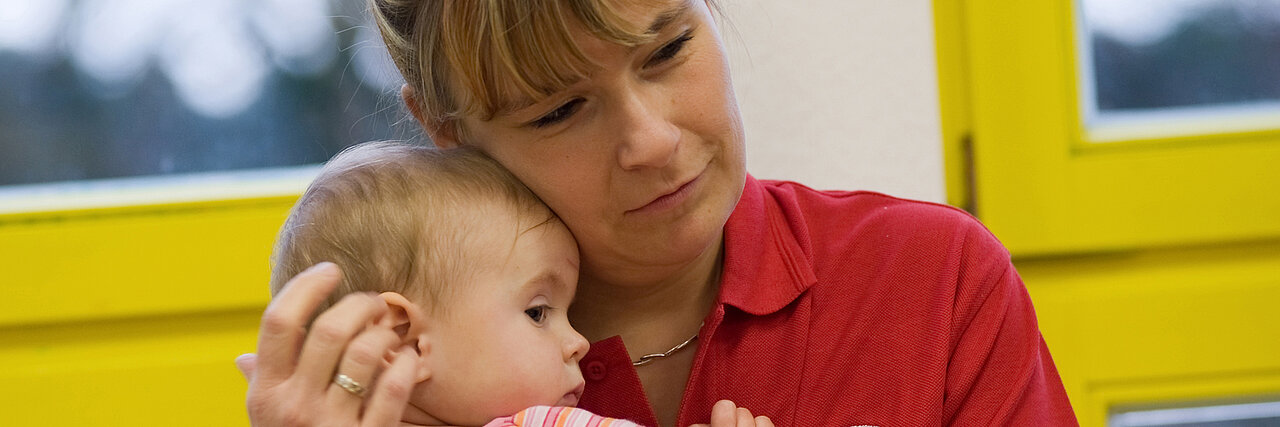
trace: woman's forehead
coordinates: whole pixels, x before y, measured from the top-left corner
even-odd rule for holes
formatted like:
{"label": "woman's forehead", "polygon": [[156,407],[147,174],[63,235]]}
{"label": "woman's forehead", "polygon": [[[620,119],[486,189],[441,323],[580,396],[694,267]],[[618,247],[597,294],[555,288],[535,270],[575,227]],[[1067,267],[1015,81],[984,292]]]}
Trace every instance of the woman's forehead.
{"label": "woman's forehead", "polygon": [[[487,52],[469,67],[456,68],[456,74],[472,94],[473,110],[487,118],[528,106],[569,87],[587,77],[599,67],[593,59],[602,50],[633,47],[650,41],[670,24],[688,15],[699,0],[656,0],[634,1],[610,0],[570,1],[556,11],[530,10],[520,13],[521,18],[508,23],[502,34],[477,35],[476,40],[490,40],[468,50]],[[455,50],[456,54],[473,55]],[[545,7],[542,2],[530,2]]]}
{"label": "woman's forehead", "polygon": [[664,2],[659,2],[653,5],[646,10],[647,13],[641,12],[637,18],[643,20],[648,19],[647,33],[652,34],[660,33],[665,27],[691,13],[693,6],[692,0],[672,0]]}

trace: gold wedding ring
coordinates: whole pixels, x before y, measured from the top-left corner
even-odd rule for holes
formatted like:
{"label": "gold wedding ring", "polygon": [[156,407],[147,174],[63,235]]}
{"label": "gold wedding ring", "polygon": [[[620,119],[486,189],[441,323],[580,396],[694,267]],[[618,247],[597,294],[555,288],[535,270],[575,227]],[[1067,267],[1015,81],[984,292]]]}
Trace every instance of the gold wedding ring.
{"label": "gold wedding ring", "polygon": [[337,385],[346,391],[358,397],[363,398],[366,390],[361,384],[350,377],[340,373],[333,376],[333,383]]}

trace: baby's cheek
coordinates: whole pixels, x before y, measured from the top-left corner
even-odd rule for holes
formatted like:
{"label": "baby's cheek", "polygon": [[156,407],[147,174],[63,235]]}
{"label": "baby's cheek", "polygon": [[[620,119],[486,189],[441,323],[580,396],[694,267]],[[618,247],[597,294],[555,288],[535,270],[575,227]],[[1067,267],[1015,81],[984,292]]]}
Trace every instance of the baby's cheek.
{"label": "baby's cheek", "polygon": [[499,413],[485,407],[489,402],[491,393],[482,382],[476,381],[475,373],[455,370],[435,370],[432,377],[415,387],[409,399],[409,405],[406,409],[406,420],[417,419],[411,416],[413,412],[419,411],[436,420],[453,425],[482,425],[501,415],[489,415]]}

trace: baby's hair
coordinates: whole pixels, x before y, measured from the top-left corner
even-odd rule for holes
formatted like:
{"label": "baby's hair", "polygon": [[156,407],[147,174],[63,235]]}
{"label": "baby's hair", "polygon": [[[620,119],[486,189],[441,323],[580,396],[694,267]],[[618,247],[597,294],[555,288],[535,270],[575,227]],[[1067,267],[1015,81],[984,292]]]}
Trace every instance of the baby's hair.
{"label": "baby's hair", "polygon": [[348,148],[329,161],[295,204],[280,231],[272,256],[271,295],[276,295],[288,280],[312,265],[326,261],[336,263],[343,271],[338,290],[323,303],[318,313],[352,292],[398,292],[415,301],[428,300],[424,310],[441,313],[445,305],[435,303],[448,296],[449,283],[463,283],[470,269],[464,263],[468,235],[493,222],[485,219],[507,214],[517,219],[518,227],[511,236],[556,219],[549,209],[509,171],[477,150],[465,147],[445,150],[399,142],[370,142]]}

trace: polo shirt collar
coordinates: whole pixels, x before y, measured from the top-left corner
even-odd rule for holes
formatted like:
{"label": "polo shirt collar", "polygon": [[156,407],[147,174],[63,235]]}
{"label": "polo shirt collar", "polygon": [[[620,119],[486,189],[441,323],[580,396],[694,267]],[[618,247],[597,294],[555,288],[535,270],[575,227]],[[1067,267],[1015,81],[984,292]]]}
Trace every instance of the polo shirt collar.
{"label": "polo shirt collar", "polygon": [[764,184],[748,174],[741,199],[725,225],[725,248],[721,287],[719,295],[720,302],[754,315],[765,315],[778,311],[795,300],[817,280],[813,270],[807,230],[794,205],[785,206]]}

